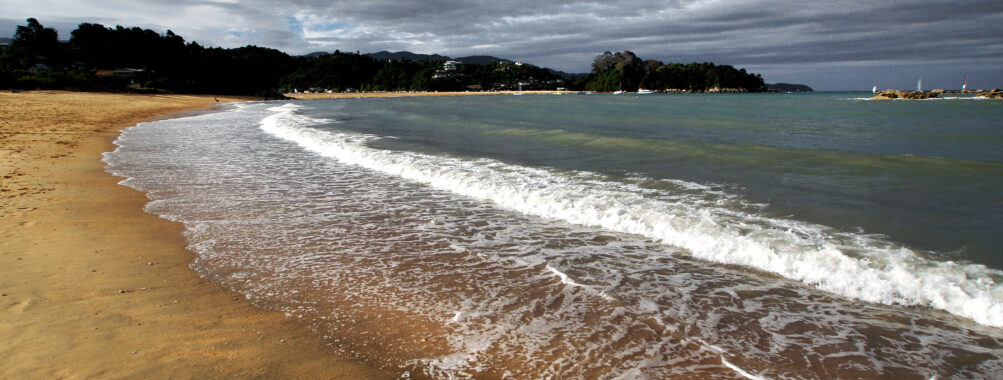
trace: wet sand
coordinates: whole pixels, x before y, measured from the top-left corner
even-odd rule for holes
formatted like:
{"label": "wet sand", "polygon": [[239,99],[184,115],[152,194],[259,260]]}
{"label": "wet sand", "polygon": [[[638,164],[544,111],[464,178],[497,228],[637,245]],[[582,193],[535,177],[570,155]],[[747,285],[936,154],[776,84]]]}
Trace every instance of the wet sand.
{"label": "wet sand", "polygon": [[[360,362],[347,360],[301,324],[279,313],[259,310],[239,295],[199,278],[188,266],[192,256],[186,249],[180,225],[143,212],[144,194],[117,184],[121,179],[104,172],[100,153],[115,149],[112,143],[120,130],[142,121],[188,111],[209,109],[217,104],[212,96],[137,95],[35,91],[20,93],[0,92],[0,294],[0,336],[1,378],[391,378],[395,375]],[[243,99],[219,97],[224,102]]]}

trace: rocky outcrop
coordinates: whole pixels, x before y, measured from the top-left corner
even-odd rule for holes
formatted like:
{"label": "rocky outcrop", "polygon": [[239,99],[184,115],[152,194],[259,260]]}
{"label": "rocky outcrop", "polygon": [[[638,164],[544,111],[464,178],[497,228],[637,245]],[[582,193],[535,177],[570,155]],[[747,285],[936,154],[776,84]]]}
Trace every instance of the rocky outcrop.
{"label": "rocky outcrop", "polygon": [[921,91],[912,91],[890,90],[885,90],[880,92],[870,99],[874,100],[887,99],[902,99],[917,100],[937,98],[944,90],[927,92]]}
{"label": "rocky outcrop", "polygon": [[[1003,99],[1003,91],[997,88],[990,90],[985,90],[981,89],[975,90],[934,90],[930,92],[934,93],[938,93],[944,95],[974,95],[978,97],[982,97],[992,99]],[[884,92],[878,95],[881,96]],[[887,91],[893,91],[892,89]],[[881,99],[885,99],[884,97]]]}
{"label": "rocky outcrop", "polygon": [[1003,99],[1003,92],[999,89],[992,89],[994,90],[986,91],[981,91],[977,92],[977,96],[992,99]]}

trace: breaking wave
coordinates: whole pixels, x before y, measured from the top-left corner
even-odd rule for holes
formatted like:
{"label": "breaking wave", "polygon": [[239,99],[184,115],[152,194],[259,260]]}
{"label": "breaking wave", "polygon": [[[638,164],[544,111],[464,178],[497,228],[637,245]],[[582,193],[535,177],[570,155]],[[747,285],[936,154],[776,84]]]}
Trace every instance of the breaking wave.
{"label": "breaking wave", "polygon": [[652,185],[667,181],[647,178],[613,179],[596,173],[563,171],[520,166],[489,159],[470,159],[372,148],[367,145],[378,136],[318,129],[313,127],[330,121],[297,114],[298,105],[287,104],[269,109],[273,113],[260,121],[260,128],[270,135],[296,143],[304,149],[341,162],[388,174],[465,196],[492,202],[503,208],[535,216],[641,236],[684,249],[694,257],[713,262],[750,267],[806,283],[826,291],[874,303],[928,306],[968,318],[985,325],[1003,327],[1003,289],[993,280],[1003,278],[1003,272],[978,265],[926,259],[908,248],[871,235],[843,232],[826,226],[762,215],[736,195],[727,194],[699,184],[673,180],[675,192]]}

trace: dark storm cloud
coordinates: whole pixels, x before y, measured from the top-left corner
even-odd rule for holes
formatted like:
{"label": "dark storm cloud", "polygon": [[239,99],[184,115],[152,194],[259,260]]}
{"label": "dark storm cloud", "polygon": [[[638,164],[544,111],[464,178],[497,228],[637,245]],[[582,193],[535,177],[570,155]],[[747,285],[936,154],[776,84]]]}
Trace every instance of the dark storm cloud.
{"label": "dark storm cloud", "polygon": [[0,20],[0,32],[9,32],[26,17],[37,17],[45,24],[59,25],[64,37],[69,30],[63,27],[85,21],[173,30],[188,39],[211,45],[234,46],[253,44],[277,48],[293,54],[340,49],[346,51],[406,50],[455,56],[478,54],[495,55],[568,71],[587,71],[592,57],[605,50],[632,50],[641,57],[671,62],[711,61],[739,66],[761,67],[782,75],[786,64],[791,73],[811,66],[820,70],[850,67],[866,70],[895,65],[915,67],[919,65],[979,68],[990,73],[1003,62],[1003,42],[998,32],[1003,19],[1003,1],[791,1],[769,0],[731,1],[562,1],[541,3],[534,1],[438,1],[408,2],[389,1],[273,0],[242,1],[183,0],[179,1],[125,0],[88,1],[8,0],[0,12],[15,20]]}

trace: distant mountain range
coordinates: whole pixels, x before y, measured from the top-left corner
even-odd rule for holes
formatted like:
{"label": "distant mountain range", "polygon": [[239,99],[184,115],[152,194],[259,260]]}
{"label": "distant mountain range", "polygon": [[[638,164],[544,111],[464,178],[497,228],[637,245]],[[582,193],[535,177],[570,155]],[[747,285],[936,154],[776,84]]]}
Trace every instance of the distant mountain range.
{"label": "distant mountain range", "polygon": [[452,60],[457,61],[463,64],[476,65],[480,65],[487,64],[491,62],[506,63],[514,63],[514,61],[502,58],[491,56],[487,56],[482,55],[478,56],[473,56],[459,57]]}
{"label": "distant mountain range", "polygon": [[[514,61],[498,57],[481,55],[453,58],[446,56],[435,54],[422,54],[405,51],[393,52],[383,51],[363,54],[380,61],[399,60],[417,61],[421,62],[436,61],[456,61],[462,64],[477,65],[483,65],[491,62],[508,63],[513,63]],[[322,57],[331,54],[324,52],[315,52],[302,56],[313,58]]]}
{"label": "distant mountain range", "polygon": [[323,52],[314,52],[306,54],[300,56],[302,57],[313,58],[317,58],[324,57],[330,55],[331,55],[331,53]]}
{"label": "distant mountain range", "polygon": [[430,61],[444,61],[453,60],[449,57],[436,54],[421,54],[404,51],[395,52],[383,51],[372,53],[366,53],[365,55],[381,61],[398,60],[421,61],[425,62]]}
{"label": "distant mountain range", "polygon": [[775,84],[766,84],[767,88],[774,91],[779,92],[813,92],[813,89],[806,85],[800,84],[777,83]]}
{"label": "distant mountain range", "polygon": [[381,51],[380,52],[370,53],[365,54],[365,55],[381,61],[394,60],[429,61],[437,61],[439,60],[446,61],[450,60],[459,62],[463,64],[476,65],[483,65],[491,62],[508,63],[513,63],[514,61],[498,57],[481,55],[477,56],[470,56],[453,58],[436,54],[421,54],[404,51],[395,52]]}

